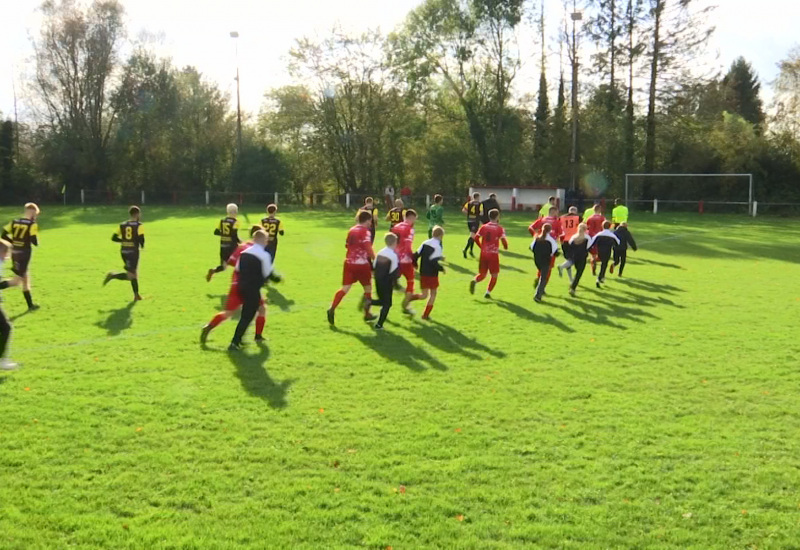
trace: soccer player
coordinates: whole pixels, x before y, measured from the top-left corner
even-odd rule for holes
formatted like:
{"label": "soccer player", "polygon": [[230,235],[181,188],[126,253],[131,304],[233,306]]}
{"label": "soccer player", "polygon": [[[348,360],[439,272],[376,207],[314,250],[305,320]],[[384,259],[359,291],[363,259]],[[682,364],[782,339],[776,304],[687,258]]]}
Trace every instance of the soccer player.
{"label": "soccer player", "polygon": [[13,220],[3,227],[2,239],[12,243],[11,257],[12,261],[12,272],[21,278],[24,297],[29,311],[36,311],[40,307],[32,302],[31,285],[28,269],[32,254],[32,245],[38,246],[38,230],[37,217],[40,212],[39,207],[34,203],[30,202],[24,205],[24,213],[22,217]]}
{"label": "soccer player", "polygon": [[405,221],[395,226],[391,230],[398,238],[396,250],[399,262],[399,271],[401,276],[405,277],[406,281],[405,297],[402,303],[403,314],[412,315],[414,312],[408,307],[411,301],[421,299],[421,295],[414,294],[415,282],[415,268],[413,256],[413,243],[415,232],[414,226],[417,218],[416,210],[410,209],[406,212]]}
{"label": "soccer player", "polygon": [[596,213],[596,209],[602,209],[600,202],[594,202],[592,206],[586,209],[582,217],[582,223],[586,223],[588,219]]}
{"label": "soccer player", "polygon": [[446,272],[444,267],[440,265],[440,261],[444,259],[442,248],[442,242],[444,234],[444,229],[439,226],[435,226],[431,232],[433,236],[423,243],[414,255],[415,264],[419,260],[419,269],[421,277],[422,299],[428,298],[428,300],[422,319],[429,320],[437,296],[439,284],[438,274]]}
{"label": "soccer player", "polygon": [[385,247],[379,251],[375,258],[373,266],[374,270],[375,284],[378,300],[370,300],[370,306],[380,306],[381,308],[377,323],[373,326],[377,330],[382,330],[392,305],[392,295],[394,283],[399,276],[399,260],[395,250],[398,243],[397,235],[393,233],[387,233],[384,239]]}
{"label": "soccer player", "polygon": [[535,302],[541,302],[542,298],[545,294],[545,288],[549,279],[549,275],[555,255],[558,251],[558,245],[556,240],[551,234],[551,225],[545,222],[538,237],[534,239],[531,245],[535,263],[539,271],[539,275],[537,276],[536,291],[534,298]]}
{"label": "soccer player", "polygon": [[581,223],[578,228],[578,232],[569,240],[571,259],[576,269],[576,273],[575,277],[571,282],[569,293],[574,297],[576,292],[577,287],[585,270],[587,261],[587,255],[591,247],[592,241],[587,232],[587,227],[585,223]]}
{"label": "soccer player", "polygon": [[362,212],[368,212],[371,217],[371,222],[369,226],[370,238],[370,242],[373,243],[374,241],[377,227],[377,223],[378,209],[374,206],[374,202],[372,197],[367,197],[365,200],[365,204],[359,210],[357,216]]}
{"label": "soccer player", "polygon": [[[598,203],[594,205],[592,210],[593,214],[583,220],[587,226],[588,235],[593,238],[603,230],[603,226],[606,221],[605,217],[601,213],[601,205]],[[591,265],[593,275],[596,275],[596,266],[598,259],[597,249],[594,245],[590,251],[592,256]]]}
{"label": "soccer player", "polygon": [[574,264],[571,257],[570,241],[575,234],[577,234],[581,219],[578,213],[577,207],[571,206],[566,214],[560,218],[563,231],[561,238],[562,250],[566,261],[558,265],[559,278],[563,276],[563,270],[566,269],[571,283],[573,279],[571,268]]}
{"label": "soccer player", "polygon": [[499,259],[499,245],[501,242],[505,250],[509,249],[504,229],[498,223],[500,212],[496,209],[489,212],[489,216],[490,222],[480,227],[475,237],[475,241],[481,251],[479,266],[479,273],[470,283],[470,293],[474,294],[476,284],[486,278],[487,271],[491,276],[490,282],[484,297],[491,300],[491,292],[494,288],[496,284],[500,268]]}
{"label": "soccer player", "polygon": [[463,206],[462,210],[467,216],[467,224],[470,234],[463,252],[464,259],[466,259],[468,250],[471,257],[474,257],[474,249],[475,237],[479,229],[483,213],[483,206],[480,200],[480,193],[475,192],[472,196],[472,200],[468,202]]}
{"label": "soccer player", "polygon": [[390,228],[392,228],[396,225],[404,221],[406,212],[402,199],[396,199],[394,202],[394,207],[387,213],[386,220],[390,222]]}
{"label": "soccer player", "polygon": [[226,217],[220,220],[214,232],[215,235],[220,237],[220,264],[215,268],[211,268],[207,271],[206,280],[210,282],[214,274],[224,271],[226,267],[228,258],[236,249],[240,242],[238,235],[238,231],[240,227],[238,219],[238,205],[231,203],[226,206]]}
{"label": "soccer player", "polygon": [[553,196],[550,196],[547,203],[543,204],[540,208],[539,213],[539,218],[543,218],[547,216],[552,208],[556,206],[557,198]]}
{"label": "soccer player", "polygon": [[494,209],[501,210],[495,193],[491,193],[488,198],[482,201],[482,205],[483,215],[481,219],[481,223],[489,223],[488,212]]}
{"label": "soccer player", "polygon": [[121,243],[121,254],[125,271],[116,273],[110,272],[106,275],[103,285],[105,286],[111,279],[124,280],[129,280],[134,294],[134,301],[139,301],[143,298],[139,295],[138,276],[139,248],[143,249],[145,244],[144,231],[140,221],[141,211],[138,206],[131,206],[129,210],[130,219],[119,225],[117,230],[112,236],[112,241]]}
{"label": "soccer player", "polygon": [[443,214],[444,209],[443,206],[443,196],[437,193],[434,197],[433,203],[429,208],[426,216],[429,224],[428,235],[429,239],[432,238],[432,232],[435,227],[444,225]]}
{"label": "soccer player", "polygon": [[612,211],[612,222],[615,227],[628,222],[629,213],[628,209],[624,204],[621,199],[617,198],[614,202],[614,207]]}
{"label": "soccer player", "polygon": [[627,222],[622,222],[614,232],[620,241],[620,245],[614,248],[614,258],[613,263],[610,268],[610,271],[613,275],[615,266],[619,265],[618,277],[622,277],[624,268],[626,264],[628,244],[630,245],[634,251],[638,250],[637,246],[633,237],[628,228]]}
{"label": "soccer player", "polygon": [[343,285],[336,293],[330,307],[327,311],[327,318],[330,325],[335,325],[335,310],[355,282],[359,282],[365,291],[363,297],[365,321],[375,320],[375,316],[370,314],[372,267],[372,262],[375,256],[370,233],[370,228],[373,222],[373,216],[368,210],[361,210],[357,218],[358,223],[349,230],[346,241],[347,252],[343,270]]}
{"label": "soccer player", "polygon": [[261,226],[268,235],[269,237],[269,241],[266,250],[270,253],[272,262],[274,267],[277,251],[278,241],[278,237],[284,235],[284,228],[281,220],[276,217],[278,207],[274,204],[269,204],[266,208],[266,212],[267,216],[261,220]]}
{"label": "soccer player", "polygon": [[[543,230],[544,225],[549,225],[551,229],[549,232],[550,237],[557,242],[563,235],[563,230],[561,220],[558,215],[558,211],[557,207],[553,206],[549,209],[547,216],[536,220],[528,229],[530,234],[536,239],[539,232]],[[549,277],[555,264],[555,256],[551,256],[551,262],[550,269],[547,270],[547,276],[549,282]],[[536,286],[538,286],[541,272],[538,272],[536,280]]]}
{"label": "soccer player", "polygon": [[[12,326],[1,307],[0,308],[0,370],[8,371],[16,369],[19,365],[6,357],[6,352],[12,329]],[[3,239],[0,239],[0,269],[13,248],[13,244]],[[8,288],[12,286],[17,286],[21,281],[20,277],[16,276],[9,280],[0,280],[0,290]]]}
{"label": "soccer player", "polygon": [[597,288],[601,288],[601,283],[605,283],[605,274],[614,248],[620,245],[620,239],[610,230],[611,222],[605,221],[600,232],[593,236],[592,247],[596,247],[597,253],[601,262],[601,269],[596,282]]}
{"label": "soccer player", "polygon": [[268,280],[278,281],[281,279],[273,274],[273,268],[270,254],[266,250],[269,240],[268,234],[262,230],[258,230],[252,235],[253,244],[245,249],[241,254],[234,269],[238,272],[238,294],[241,300],[242,307],[241,316],[228,349],[230,351],[237,351],[241,349],[242,338],[248,327],[264,303],[261,293],[261,289]]}

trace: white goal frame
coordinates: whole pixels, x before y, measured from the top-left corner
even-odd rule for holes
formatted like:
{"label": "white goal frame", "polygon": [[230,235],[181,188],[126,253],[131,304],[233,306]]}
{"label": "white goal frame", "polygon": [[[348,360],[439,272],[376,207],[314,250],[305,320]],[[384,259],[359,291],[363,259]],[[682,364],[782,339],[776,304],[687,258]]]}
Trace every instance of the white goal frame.
{"label": "white goal frame", "polygon": [[[754,210],[754,196],[753,173],[728,173],[706,174],[692,174],[682,173],[678,174],[662,173],[651,173],[647,174],[641,173],[632,173],[630,174],[625,174],[625,201],[627,205],[629,197],[629,177],[641,178],[656,177],[672,177],[676,178],[689,177],[733,177],[748,178],[749,184],[749,192],[747,205],[748,207],[748,215],[755,215]],[[737,204],[733,202],[729,204]]]}

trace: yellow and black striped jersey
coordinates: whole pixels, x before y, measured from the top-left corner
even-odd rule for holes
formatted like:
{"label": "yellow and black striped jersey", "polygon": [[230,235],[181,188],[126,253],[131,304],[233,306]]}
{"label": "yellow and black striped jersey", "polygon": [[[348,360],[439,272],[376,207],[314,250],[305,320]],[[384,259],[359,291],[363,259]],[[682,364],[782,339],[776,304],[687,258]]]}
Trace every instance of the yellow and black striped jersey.
{"label": "yellow and black striped jersey", "polygon": [[115,234],[115,240],[120,242],[122,249],[138,249],[141,245],[143,248],[144,233],[143,228],[141,223],[137,221],[133,221],[129,220],[120,224]]}
{"label": "yellow and black striped jersey", "polygon": [[480,219],[483,215],[484,211],[482,202],[473,200],[465,204],[463,208],[467,211],[467,216],[468,220],[476,220]]}
{"label": "yellow and black striped jersey", "polygon": [[284,234],[283,224],[281,220],[273,216],[269,216],[262,219],[261,224],[262,228],[269,234],[270,242],[272,244],[277,244],[278,236]]}
{"label": "yellow and black striped jersey", "polygon": [[215,233],[220,236],[220,247],[229,247],[237,245],[240,241],[238,237],[239,221],[235,218],[227,217],[220,220]]}
{"label": "yellow and black striped jersey", "polygon": [[11,221],[3,228],[3,234],[12,244],[14,249],[21,250],[19,249],[30,250],[31,244],[38,245],[38,225],[35,220],[24,218],[19,218]]}

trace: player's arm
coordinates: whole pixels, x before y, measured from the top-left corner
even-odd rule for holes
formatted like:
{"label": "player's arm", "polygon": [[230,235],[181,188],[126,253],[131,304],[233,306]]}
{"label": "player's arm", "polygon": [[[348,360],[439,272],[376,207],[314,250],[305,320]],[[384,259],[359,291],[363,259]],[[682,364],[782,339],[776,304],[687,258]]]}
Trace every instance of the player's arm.
{"label": "player's arm", "polygon": [[366,246],[368,252],[369,260],[372,263],[374,260],[376,255],[375,254],[374,249],[371,242],[367,241]]}
{"label": "player's arm", "polygon": [[214,231],[214,235],[219,236],[223,235],[222,234],[222,227],[223,221],[220,221],[217,226],[217,227]]}
{"label": "player's arm", "polygon": [[278,228],[277,230],[279,235],[283,237],[284,233],[283,225],[282,221],[279,221],[278,224]]}
{"label": "player's arm", "polygon": [[144,249],[145,244],[145,240],[143,228],[141,225],[138,227],[137,236],[137,244],[139,248]]}
{"label": "player's arm", "polygon": [[632,235],[628,230],[626,236],[627,241],[635,252],[639,249],[638,248]]}
{"label": "player's arm", "polygon": [[117,242],[122,242],[122,237],[121,228],[118,227],[115,233],[111,236],[112,241]]}
{"label": "player's arm", "polygon": [[468,207],[469,203],[465,203],[465,204],[462,208],[462,213],[466,214],[468,211]]}
{"label": "player's arm", "polygon": [[484,226],[479,229],[474,238],[474,241],[476,245],[477,245],[479,249],[482,249],[482,239],[484,234],[482,230]]}
{"label": "player's arm", "polygon": [[389,221],[391,216],[391,211],[388,211],[385,217],[385,221]]}
{"label": "player's arm", "polygon": [[238,231],[240,228],[240,223],[237,218],[232,228],[232,239],[233,243],[237,245],[241,243],[242,242],[241,240],[238,236]]}
{"label": "player's arm", "polygon": [[508,250],[508,242],[506,237],[504,233],[503,236],[501,238],[501,242],[503,246],[504,250]]}

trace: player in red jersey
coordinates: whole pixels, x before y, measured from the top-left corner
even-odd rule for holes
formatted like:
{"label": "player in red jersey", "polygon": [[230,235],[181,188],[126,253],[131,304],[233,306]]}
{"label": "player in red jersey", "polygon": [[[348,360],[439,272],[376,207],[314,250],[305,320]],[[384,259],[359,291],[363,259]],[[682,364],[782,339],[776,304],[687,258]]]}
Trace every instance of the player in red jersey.
{"label": "player in red jersey", "polygon": [[479,273],[470,283],[470,293],[474,294],[476,284],[486,278],[487,272],[491,275],[490,283],[484,297],[491,299],[491,292],[495,287],[500,268],[499,261],[499,245],[501,242],[505,250],[509,249],[504,228],[497,223],[499,218],[500,212],[496,209],[492,209],[489,213],[489,223],[481,226],[476,235],[475,242],[481,250],[479,265]]}
{"label": "player in red jersey", "polygon": [[365,320],[370,321],[377,318],[369,312],[371,299],[372,263],[375,256],[373,248],[370,229],[373,222],[373,214],[367,210],[360,210],[357,219],[357,224],[350,229],[347,236],[346,244],[347,252],[343,272],[343,281],[341,289],[337,291],[330,307],[327,311],[327,320],[333,327],[335,320],[335,309],[346,295],[354,283],[359,282],[365,291],[363,297]]}
{"label": "player in red jersey", "polygon": [[[600,204],[596,204],[593,209],[594,214],[584,221],[587,226],[587,233],[591,239],[592,238],[603,230],[603,226],[606,219],[601,213],[602,208]],[[596,275],[596,266],[598,259],[597,247],[593,246],[590,251],[592,256],[591,265],[593,275]]]}
{"label": "player in red jersey", "polygon": [[391,228],[391,232],[395,234],[398,238],[398,243],[395,251],[398,257],[399,263],[399,271],[401,276],[405,277],[406,281],[405,297],[402,304],[403,313],[410,315],[415,314],[408,306],[411,301],[423,298],[418,294],[414,294],[415,286],[415,265],[413,255],[413,244],[415,232],[414,226],[417,218],[417,214],[415,210],[409,208],[406,212],[404,221]]}
{"label": "player in red jersey", "polygon": [[[533,238],[536,239],[545,225],[550,225],[549,236],[557,242],[563,237],[564,231],[561,219],[558,214],[558,208],[555,206],[551,206],[548,211],[548,215],[538,219],[530,225],[528,229]],[[552,273],[555,262],[555,254],[551,258],[551,265],[547,275],[547,283]],[[541,275],[541,271],[537,271],[535,286],[538,286],[539,279]]]}
{"label": "player in red jersey", "polygon": [[[238,290],[238,271],[234,270],[229,291],[223,311],[217,313],[202,329],[200,340],[201,344],[205,345],[210,332],[220,324],[229,319],[241,308],[242,302]],[[266,320],[266,308],[263,299],[260,303],[256,319],[256,330],[255,341],[263,341],[263,331]],[[239,245],[231,254],[226,261],[228,265],[235,268],[239,258],[246,249],[253,245],[253,241],[250,240]],[[262,229],[257,226],[252,228],[251,235],[256,231]]]}

